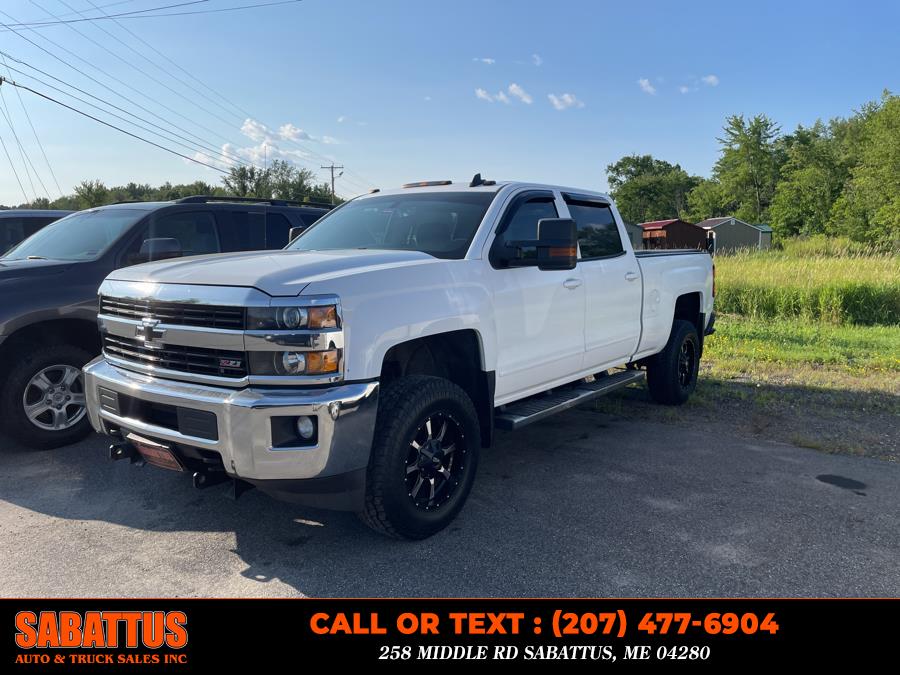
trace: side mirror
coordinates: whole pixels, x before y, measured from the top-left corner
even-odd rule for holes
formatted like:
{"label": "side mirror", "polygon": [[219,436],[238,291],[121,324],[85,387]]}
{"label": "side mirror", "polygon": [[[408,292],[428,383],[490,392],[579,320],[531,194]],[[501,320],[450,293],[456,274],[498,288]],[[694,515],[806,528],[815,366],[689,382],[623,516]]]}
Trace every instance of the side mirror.
{"label": "side mirror", "polygon": [[547,218],[538,221],[537,230],[537,240],[530,240],[509,242],[508,246],[518,248],[521,254],[521,248],[536,248],[537,254],[535,258],[525,258],[519,257],[509,260],[509,267],[536,266],[541,270],[570,270],[575,268],[577,261],[577,230],[574,220],[563,218]]}
{"label": "side mirror", "polygon": [[161,260],[180,257],[184,254],[179,240],[174,238],[154,238],[144,240],[134,263]]}
{"label": "side mirror", "polygon": [[306,227],[292,227],[289,231],[289,244],[293,242],[297,237],[305,231]]}

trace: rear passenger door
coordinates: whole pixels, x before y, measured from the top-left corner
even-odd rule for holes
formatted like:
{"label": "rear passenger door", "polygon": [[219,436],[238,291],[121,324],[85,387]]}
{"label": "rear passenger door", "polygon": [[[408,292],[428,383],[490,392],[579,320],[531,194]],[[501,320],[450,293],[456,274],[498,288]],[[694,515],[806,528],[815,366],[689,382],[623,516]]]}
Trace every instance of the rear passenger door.
{"label": "rear passenger door", "polygon": [[620,228],[609,205],[598,198],[566,194],[564,198],[570,217],[576,222],[579,244],[579,267],[583,275],[586,288],[585,321],[585,354],[584,367],[601,369],[627,361],[637,348],[641,330],[642,285],[637,261],[632,251],[623,242],[624,229]]}
{"label": "rear passenger door", "polygon": [[265,236],[266,232],[266,219],[264,207],[252,207],[243,209],[223,210],[218,213],[221,237],[224,251],[232,252],[237,251],[261,250],[266,248]]}
{"label": "rear passenger door", "polygon": [[211,210],[192,210],[155,213],[148,216],[138,235],[129,245],[123,257],[124,264],[133,264],[140,261],[135,258],[145,240],[159,238],[170,238],[178,241],[185,256],[219,253],[222,249],[216,220]]}

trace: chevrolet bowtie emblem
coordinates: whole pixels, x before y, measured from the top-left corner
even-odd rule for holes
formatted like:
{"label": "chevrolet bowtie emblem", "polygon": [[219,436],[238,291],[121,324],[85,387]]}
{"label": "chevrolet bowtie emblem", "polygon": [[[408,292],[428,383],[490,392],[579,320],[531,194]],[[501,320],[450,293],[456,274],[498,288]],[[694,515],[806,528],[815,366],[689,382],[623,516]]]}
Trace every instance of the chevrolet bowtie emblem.
{"label": "chevrolet bowtie emblem", "polygon": [[135,327],[135,337],[141,339],[146,347],[155,348],[161,347],[161,345],[154,344],[154,340],[161,340],[166,333],[165,329],[158,328],[159,320],[144,317],[141,321],[141,325]]}

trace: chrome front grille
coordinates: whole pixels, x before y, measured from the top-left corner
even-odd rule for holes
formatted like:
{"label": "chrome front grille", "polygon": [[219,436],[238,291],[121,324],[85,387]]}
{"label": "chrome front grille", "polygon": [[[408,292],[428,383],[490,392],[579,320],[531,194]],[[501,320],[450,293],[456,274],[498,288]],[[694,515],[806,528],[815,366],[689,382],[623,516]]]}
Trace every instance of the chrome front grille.
{"label": "chrome front grille", "polygon": [[155,319],[165,324],[241,330],[245,330],[246,320],[246,313],[243,307],[190,304],[141,299],[141,300],[117,298],[100,296],[100,313],[113,316],[139,320],[143,318]]}
{"label": "chrome front grille", "polygon": [[243,378],[248,376],[247,358],[244,352],[167,344],[157,347],[147,347],[144,341],[107,334],[103,336],[103,348],[106,356],[155,369],[163,369],[192,374],[234,378]]}

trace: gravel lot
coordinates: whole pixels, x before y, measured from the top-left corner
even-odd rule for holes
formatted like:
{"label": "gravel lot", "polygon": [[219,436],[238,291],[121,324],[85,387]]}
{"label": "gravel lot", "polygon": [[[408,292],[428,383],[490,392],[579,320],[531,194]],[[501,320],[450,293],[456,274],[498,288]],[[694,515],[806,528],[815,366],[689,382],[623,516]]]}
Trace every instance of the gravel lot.
{"label": "gravel lot", "polygon": [[233,503],[222,486],[195,491],[185,475],[103,459],[107,440],[94,436],[75,446],[49,452],[31,452],[0,442],[0,596],[889,596],[900,596],[900,465],[874,459],[831,455],[778,443],[742,438],[726,427],[696,429],[630,420],[589,410],[574,410],[520,432],[505,434],[484,457],[469,504],[451,528],[426,542],[394,542],[370,532],[350,514],[322,512],[276,502],[253,490]]}

